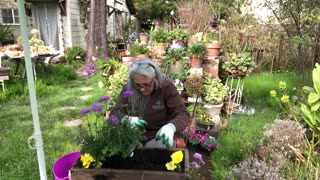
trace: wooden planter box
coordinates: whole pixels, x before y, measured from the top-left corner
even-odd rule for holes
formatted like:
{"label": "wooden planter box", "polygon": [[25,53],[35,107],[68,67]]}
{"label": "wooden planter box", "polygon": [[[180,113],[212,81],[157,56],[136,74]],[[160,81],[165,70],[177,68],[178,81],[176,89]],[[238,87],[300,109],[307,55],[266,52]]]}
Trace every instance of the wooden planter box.
{"label": "wooden planter box", "polygon": [[10,76],[10,68],[0,68],[0,76]]}
{"label": "wooden planter box", "polygon": [[[172,150],[160,149],[136,149],[133,157],[125,159],[112,159],[108,160],[104,163],[103,168],[96,169],[74,168],[71,169],[71,180],[84,180],[107,179],[136,180],[178,180],[185,180],[189,178],[189,153],[187,149],[176,149]],[[178,150],[182,150],[184,154],[184,160],[180,163],[182,172],[172,171],[166,170],[165,164],[171,161],[171,154]]]}

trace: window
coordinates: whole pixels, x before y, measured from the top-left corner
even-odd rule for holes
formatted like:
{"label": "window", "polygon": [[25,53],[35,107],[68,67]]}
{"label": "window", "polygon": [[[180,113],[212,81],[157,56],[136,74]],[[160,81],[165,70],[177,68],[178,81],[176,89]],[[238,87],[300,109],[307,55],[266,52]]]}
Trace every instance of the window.
{"label": "window", "polygon": [[2,11],[2,23],[7,24],[19,24],[19,19],[18,10],[16,9],[4,9],[0,10]]}

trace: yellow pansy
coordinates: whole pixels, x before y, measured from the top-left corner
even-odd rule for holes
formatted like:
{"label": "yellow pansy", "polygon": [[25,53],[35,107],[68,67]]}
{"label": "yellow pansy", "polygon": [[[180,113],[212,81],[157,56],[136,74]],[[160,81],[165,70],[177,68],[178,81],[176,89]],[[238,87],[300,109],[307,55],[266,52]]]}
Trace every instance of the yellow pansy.
{"label": "yellow pansy", "polygon": [[270,93],[270,94],[272,97],[276,97],[277,96],[277,92],[275,90],[271,90]]}
{"label": "yellow pansy", "polygon": [[286,82],[284,81],[280,81],[279,84],[279,89],[282,90],[286,89]]}
{"label": "yellow pansy", "polygon": [[289,96],[286,94],[284,94],[281,98],[281,102],[286,103],[290,102],[289,101]]}
{"label": "yellow pansy", "polygon": [[89,154],[87,153],[83,154],[85,155],[81,155],[80,159],[83,165],[83,167],[88,168],[89,168],[90,164],[93,162],[95,162],[94,158]]}
{"label": "yellow pansy", "polygon": [[181,150],[179,151],[174,152],[171,156],[172,160],[173,163],[174,161],[174,164],[178,164],[179,163],[183,160],[183,154]]}
{"label": "yellow pansy", "polygon": [[176,166],[173,161],[166,163],[166,167],[168,171],[169,170],[173,171],[176,167]]}

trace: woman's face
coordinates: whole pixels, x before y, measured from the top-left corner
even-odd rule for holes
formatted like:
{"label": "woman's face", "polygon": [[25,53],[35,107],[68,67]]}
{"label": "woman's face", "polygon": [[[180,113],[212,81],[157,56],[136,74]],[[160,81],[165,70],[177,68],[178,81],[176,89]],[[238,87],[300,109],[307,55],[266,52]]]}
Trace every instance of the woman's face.
{"label": "woman's face", "polygon": [[149,95],[153,92],[155,85],[155,79],[153,78],[151,79],[144,75],[139,74],[135,73],[134,73],[132,77],[133,79],[133,84],[134,88],[141,92],[142,95]]}

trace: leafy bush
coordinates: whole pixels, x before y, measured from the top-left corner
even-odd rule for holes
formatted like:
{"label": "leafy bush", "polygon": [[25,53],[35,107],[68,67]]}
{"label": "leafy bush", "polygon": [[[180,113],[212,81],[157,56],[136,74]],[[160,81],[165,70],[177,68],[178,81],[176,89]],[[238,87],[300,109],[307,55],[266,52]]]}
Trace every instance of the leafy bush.
{"label": "leafy bush", "polygon": [[5,42],[9,40],[12,40],[13,38],[12,30],[11,30],[9,26],[4,25],[0,24],[0,44],[3,45],[4,45]]}
{"label": "leafy bush", "polygon": [[133,56],[137,55],[144,54],[144,55],[149,54],[150,51],[149,50],[147,46],[143,44],[138,44],[137,43],[133,44],[130,48],[130,54]]}
{"label": "leafy bush", "polygon": [[80,56],[85,52],[83,48],[79,46],[74,46],[70,48],[67,48],[65,56],[65,59],[69,65],[74,59],[75,61],[76,57],[80,55]]}
{"label": "leafy bush", "polygon": [[206,53],[206,49],[204,45],[201,43],[192,43],[188,48],[188,53],[191,57],[193,55],[199,57],[204,57]]}

